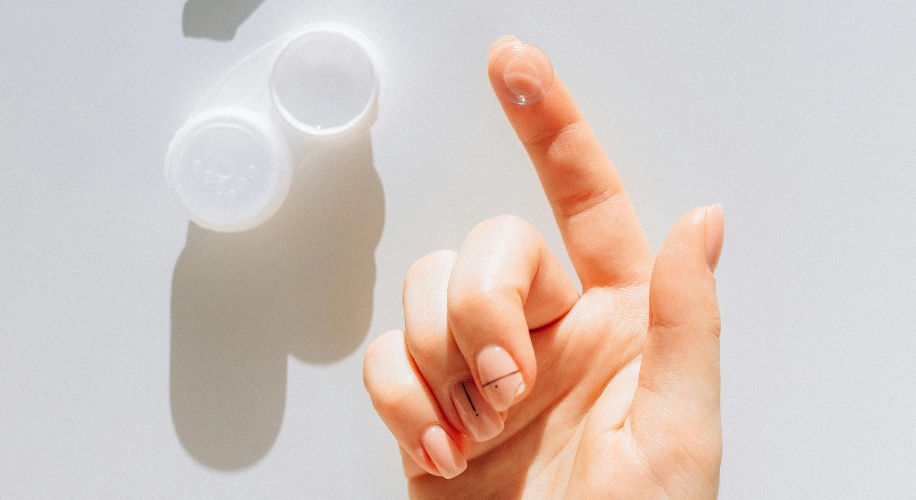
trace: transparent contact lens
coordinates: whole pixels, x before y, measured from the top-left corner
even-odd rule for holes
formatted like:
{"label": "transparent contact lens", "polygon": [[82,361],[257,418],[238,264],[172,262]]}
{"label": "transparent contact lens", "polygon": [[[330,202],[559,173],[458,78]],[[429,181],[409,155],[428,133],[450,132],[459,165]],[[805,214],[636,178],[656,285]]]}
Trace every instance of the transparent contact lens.
{"label": "transparent contact lens", "polygon": [[539,101],[549,92],[553,79],[553,69],[549,59],[545,53],[533,45],[521,43],[516,43],[505,48],[498,54],[494,62],[494,88],[502,98],[519,105],[531,104]]}

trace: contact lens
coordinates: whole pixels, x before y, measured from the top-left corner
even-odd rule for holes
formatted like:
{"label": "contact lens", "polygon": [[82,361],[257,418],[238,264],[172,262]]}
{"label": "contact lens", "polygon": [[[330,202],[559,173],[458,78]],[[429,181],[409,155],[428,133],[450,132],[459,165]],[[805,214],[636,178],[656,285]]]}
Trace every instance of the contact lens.
{"label": "contact lens", "polygon": [[551,87],[553,79],[553,69],[549,59],[545,53],[533,45],[522,43],[516,43],[505,48],[498,54],[494,62],[493,73],[493,80],[495,89],[502,98],[516,104],[523,105],[532,104],[539,101],[547,94]]}

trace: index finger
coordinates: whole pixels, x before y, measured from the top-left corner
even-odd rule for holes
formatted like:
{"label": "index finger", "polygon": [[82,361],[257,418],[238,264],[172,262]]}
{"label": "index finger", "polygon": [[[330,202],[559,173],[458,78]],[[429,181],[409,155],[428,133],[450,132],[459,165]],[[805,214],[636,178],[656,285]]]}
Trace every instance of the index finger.
{"label": "index finger", "polygon": [[[648,282],[652,267],[652,253],[640,223],[618,173],[560,78],[553,72],[551,87],[541,100],[525,105],[500,98],[502,107],[533,163],[552,208],[568,252],[584,289],[596,286],[620,286]],[[496,59],[507,48],[523,55],[526,46],[516,47],[520,43],[515,37],[505,36],[495,41],[490,48],[488,71],[494,90],[539,80],[536,76],[528,80],[518,71],[535,70],[531,63],[511,65],[512,73]]]}

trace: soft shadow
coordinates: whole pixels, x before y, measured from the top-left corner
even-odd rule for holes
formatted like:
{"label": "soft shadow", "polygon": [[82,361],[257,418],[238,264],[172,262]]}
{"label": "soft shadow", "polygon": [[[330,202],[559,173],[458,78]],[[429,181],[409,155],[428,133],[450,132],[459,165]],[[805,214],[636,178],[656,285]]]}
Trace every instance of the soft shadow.
{"label": "soft shadow", "polygon": [[353,352],[363,342],[371,322],[375,276],[374,254],[384,224],[384,198],[381,183],[373,165],[369,134],[346,144],[308,148],[314,152],[302,155],[291,190],[283,206],[269,221],[250,231],[232,234],[212,232],[190,223],[185,247],[176,264],[172,284],[172,329],[170,391],[173,421],[184,448],[198,461],[215,469],[232,470],[251,465],[268,453],[279,432],[285,409],[287,358],[291,354],[306,362],[320,364],[335,362]]}
{"label": "soft shadow", "polygon": [[233,39],[239,26],[262,4],[265,0],[188,0],[184,6],[182,20],[183,33],[185,37],[198,38],[204,38],[221,41],[228,41]]}

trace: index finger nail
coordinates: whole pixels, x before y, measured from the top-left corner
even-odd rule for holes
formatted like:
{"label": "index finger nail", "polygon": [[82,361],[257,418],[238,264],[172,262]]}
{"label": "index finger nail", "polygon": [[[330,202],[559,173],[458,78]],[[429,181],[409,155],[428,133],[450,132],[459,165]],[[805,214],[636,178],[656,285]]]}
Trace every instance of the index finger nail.
{"label": "index finger nail", "polygon": [[518,38],[512,35],[503,35],[495,40],[489,47],[489,53],[497,52],[505,46],[510,44],[519,42]]}

